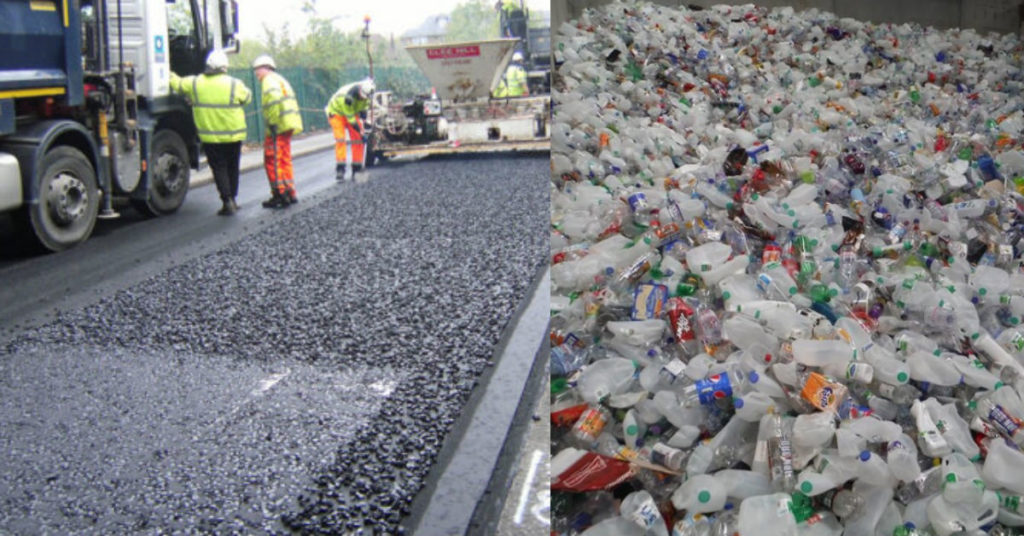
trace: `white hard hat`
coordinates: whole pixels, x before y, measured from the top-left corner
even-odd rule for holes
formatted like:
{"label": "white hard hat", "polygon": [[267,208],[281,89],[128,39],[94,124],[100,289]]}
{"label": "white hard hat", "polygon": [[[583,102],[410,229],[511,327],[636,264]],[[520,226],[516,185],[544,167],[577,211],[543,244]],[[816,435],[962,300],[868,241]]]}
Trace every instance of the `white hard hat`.
{"label": "white hard hat", "polygon": [[268,67],[276,70],[276,65],[272,57],[266,54],[264,54],[257,57],[252,64],[252,68],[255,69],[261,67]]}
{"label": "white hard hat", "polygon": [[368,78],[362,81],[361,81],[359,85],[361,93],[365,96],[369,96],[375,89],[375,85],[372,79]]}
{"label": "white hard hat", "polygon": [[524,57],[522,53],[518,51],[515,51],[512,57],[512,61],[523,61]]}
{"label": "white hard hat", "polygon": [[212,71],[219,70],[226,70],[228,67],[228,60],[227,56],[223,50],[218,49],[211,51],[207,58],[206,65],[207,69]]}

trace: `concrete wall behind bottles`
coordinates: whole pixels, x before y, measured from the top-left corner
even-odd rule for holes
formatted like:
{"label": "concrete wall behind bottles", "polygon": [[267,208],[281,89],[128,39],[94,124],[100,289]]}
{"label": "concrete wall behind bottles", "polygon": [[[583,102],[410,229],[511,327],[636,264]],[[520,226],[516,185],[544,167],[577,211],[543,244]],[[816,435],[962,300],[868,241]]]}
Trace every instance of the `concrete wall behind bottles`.
{"label": "concrete wall behind bottles", "polygon": [[[817,8],[830,11],[840,16],[875,22],[916,22],[941,28],[973,28],[983,32],[990,31],[1019,34],[1021,27],[1020,7],[1021,0],[759,0],[758,4],[770,7],[790,6],[796,9]],[[562,22],[578,17],[584,8],[608,4],[611,0],[551,0],[553,29],[557,29]],[[654,0],[655,3],[674,6],[683,5],[745,4],[750,2],[723,0]]]}

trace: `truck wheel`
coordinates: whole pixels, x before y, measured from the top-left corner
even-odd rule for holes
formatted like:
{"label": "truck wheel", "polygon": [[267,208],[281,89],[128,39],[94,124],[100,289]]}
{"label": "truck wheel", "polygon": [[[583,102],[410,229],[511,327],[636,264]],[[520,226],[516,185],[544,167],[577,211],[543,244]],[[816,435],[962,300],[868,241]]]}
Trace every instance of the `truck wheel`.
{"label": "truck wheel", "polygon": [[149,216],[157,216],[171,214],[180,208],[188,191],[190,174],[188,152],[184,142],[178,134],[171,130],[161,130],[154,136],[149,162],[149,189],[145,200],[133,199],[133,204],[137,210]]}
{"label": "truck wheel", "polygon": [[89,159],[79,150],[68,146],[59,146],[50,150],[40,161],[36,178],[38,189],[38,202],[27,207],[27,222],[39,243],[50,251],[60,251],[70,248],[87,239],[93,231],[99,209],[100,196],[95,172]]}

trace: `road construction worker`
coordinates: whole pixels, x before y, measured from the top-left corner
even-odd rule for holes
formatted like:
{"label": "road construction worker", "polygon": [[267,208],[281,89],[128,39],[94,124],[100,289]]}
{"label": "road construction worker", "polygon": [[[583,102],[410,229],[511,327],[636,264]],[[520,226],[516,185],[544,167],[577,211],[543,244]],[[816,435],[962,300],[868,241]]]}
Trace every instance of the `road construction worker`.
{"label": "road construction worker", "polygon": [[522,65],[523,55],[518,51],[513,54],[512,61],[507,68],[504,75],[495,90],[493,95],[497,98],[518,97],[528,95],[527,73]]}
{"label": "road construction worker", "polygon": [[236,201],[239,185],[240,150],[242,141],[246,138],[246,126],[244,106],[250,102],[252,94],[243,82],[227,75],[228,59],[223,50],[214,50],[208,56],[203,75],[180,77],[172,72],[170,76],[170,90],[185,96],[191,103],[195,126],[222,201],[222,207],[217,214],[228,216],[234,214],[238,209]]}
{"label": "road construction worker", "polygon": [[271,191],[271,198],[261,204],[266,208],[283,208],[298,202],[294,181],[293,167],[291,155],[291,136],[302,132],[303,126],[298,104],[295,93],[287,80],[276,72],[276,64],[269,55],[260,55],[253,63],[254,73],[261,83],[262,111],[267,130],[264,142],[264,163]]}
{"label": "road construction worker", "polygon": [[369,108],[369,99],[374,89],[373,80],[365,79],[341,87],[330,99],[325,110],[333,130],[336,143],[336,179],[341,180],[351,180],[353,176],[353,162],[359,163],[365,167],[367,155],[363,134],[364,129],[361,114]]}
{"label": "road construction worker", "polygon": [[498,0],[495,7],[499,10],[500,16],[500,29],[502,37],[523,39],[526,35],[527,20],[527,16],[520,3],[520,0]]}

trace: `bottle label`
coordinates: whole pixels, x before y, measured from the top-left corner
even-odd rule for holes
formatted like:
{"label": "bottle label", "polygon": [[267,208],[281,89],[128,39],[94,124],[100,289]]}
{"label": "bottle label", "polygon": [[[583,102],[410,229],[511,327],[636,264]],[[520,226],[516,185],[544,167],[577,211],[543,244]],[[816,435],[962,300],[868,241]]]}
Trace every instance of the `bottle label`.
{"label": "bottle label", "polygon": [[645,194],[639,192],[633,194],[629,196],[628,201],[629,205],[634,212],[640,211],[648,208],[648,205]]}
{"label": "bottle label", "polygon": [[605,415],[600,411],[591,407],[584,412],[577,424],[576,428],[579,436],[588,439],[593,440],[598,437],[607,423]]}
{"label": "bottle label", "polygon": [[632,313],[632,320],[645,320],[657,318],[661,316],[663,308],[668,298],[668,289],[665,285],[649,284],[644,284],[637,287],[634,292],[634,301]]}
{"label": "bottle label", "polygon": [[771,277],[764,273],[760,273],[757,277],[756,284],[757,288],[762,292],[767,293],[772,286],[773,281]]}
{"label": "bottle label", "polygon": [[680,226],[675,221],[667,224],[659,226],[654,230],[654,234],[660,244],[677,241],[681,238],[682,234]]}
{"label": "bottle label", "polygon": [[673,470],[679,470],[681,467],[681,462],[684,455],[682,451],[671,447],[662,443],[656,443],[652,449],[650,454],[651,462]]}
{"label": "bottle label", "polygon": [[637,509],[631,516],[631,520],[642,528],[648,530],[654,527],[657,523],[661,521],[661,515],[653,498],[649,497],[642,501]]}
{"label": "bottle label", "polygon": [[839,404],[843,397],[845,387],[840,384],[832,382],[827,378],[819,373],[811,373],[808,378],[801,392],[801,396],[819,410],[835,412]]}
{"label": "bottle label", "polygon": [[1017,495],[1003,495],[999,494],[1000,504],[1003,508],[1012,512],[1018,513],[1020,512],[1021,496]]}
{"label": "bottle label", "polygon": [[663,365],[662,371],[671,376],[673,382],[681,375],[685,372],[686,364],[678,358],[676,358]]}
{"label": "bottle label", "polygon": [[686,536],[702,532],[699,527],[708,527],[709,531],[715,517],[697,513],[699,514],[688,515],[676,522],[673,528],[672,536]]}
{"label": "bottle label", "polygon": [[787,438],[772,437],[768,439],[769,459],[769,470],[773,481],[781,480],[786,481],[793,481],[794,475],[791,441]]}
{"label": "bottle label", "polygon": [[1008,413],[1000,405],[996,405],[988,412],[989,420],[993,422],[1002,432],[1012,437],[1019,431],[1024,422]]}
{"label": "bottle label", "polygon": [[704,405],[711,405],[717,400],[732,396],[732,386],[728,374],[716,374],[695,383],[700,403]]}

